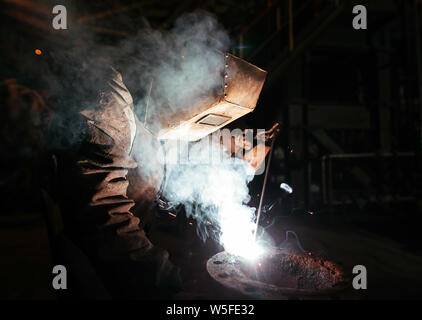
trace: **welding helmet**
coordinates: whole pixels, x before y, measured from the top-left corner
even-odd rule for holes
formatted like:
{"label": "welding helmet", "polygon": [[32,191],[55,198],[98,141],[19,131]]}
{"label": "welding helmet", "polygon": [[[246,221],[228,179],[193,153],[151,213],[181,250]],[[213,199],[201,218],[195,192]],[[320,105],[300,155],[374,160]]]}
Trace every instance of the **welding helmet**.
{"label": "welding helmet", "polygon": [[[218,64],[222,64],[217,75],[217,86],[200,99],[185,106],[172,113],[161,112],[158,118],[159,124],[159,129],[155,133],[159,140],[172,140],[177,139],[189,141],[196,141],[225,126],[231,122],[253,111],[256,105],[266,77],[267,72],[251,64],[240,58],[228,53],[218,52],[219,57]],[[144,126],[148,129],[152,129],[157,121],[157,115],[155,118],[146,110]]]}

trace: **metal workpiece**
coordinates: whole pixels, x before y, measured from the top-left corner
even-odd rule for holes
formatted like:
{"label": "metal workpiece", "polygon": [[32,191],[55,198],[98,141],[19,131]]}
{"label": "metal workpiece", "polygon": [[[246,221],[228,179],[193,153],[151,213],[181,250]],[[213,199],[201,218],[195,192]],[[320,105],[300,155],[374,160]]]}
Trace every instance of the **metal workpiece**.
{"label": "metal workpiece", "polygon": [[302,297],[309,297],[322,298],[341,293],[348,285],[350,280],[345,275],[341,268],[335,263],[319,258],[293,252],[286,249],[277,249],[254,260],[248,260],[231,254],[225,251],[216,254],[207,261],[207,270],[211,277],[223,286],[250,298],[257,299],[276,299],[281,300]]}

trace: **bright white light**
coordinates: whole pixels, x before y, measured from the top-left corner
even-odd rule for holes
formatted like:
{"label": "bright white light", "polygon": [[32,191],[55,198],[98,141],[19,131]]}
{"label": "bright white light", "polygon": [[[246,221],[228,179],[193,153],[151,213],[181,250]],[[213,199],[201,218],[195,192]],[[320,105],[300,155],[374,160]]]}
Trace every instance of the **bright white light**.
{"label": "bright white light", "polygon": [[293,190],[289,185],[285,183],[281,183],[280,188],[284,190],[290,194],[294,191]]}
{"label": "bright white light", "polygon": [[[172,199],[173,202],[184,204],[188,215],[193,215],[200,226],[211,222],[219,231],[217,239],[228,253],[248,259],[258,258],[265,250],[256,243],[254,235],[255,229],[255,208],[246,205],[250,198],[247,184],[253,179],[255,171],[247,162],[241,159],[231,158],[229,153],[224,152],[220,143],[209,143],[202,141],[191,146],[186,162],[181,165],[176,163],[169,164],[169,170],[171,174],[167,186],[168,199]],[[197,229],[200,236],[204,238],[211,235],[202,227]]]}
{"label": "bright white light", "polygon": [[259,245],[254,241],[249,241],[245,243],[238,243],[231,241],[227,241],[227,244],[223,246],[227,252],[237,256],[239,256],[248,260],[254,260],[259,258],[264,252],[265,251],[263,247]]}
{"label": "bright white light", "polygon": [[227,252],[247,259],[252,260],[257,258],[264,253],[264,249],[255,240],[254,233],[256,225],[251,218],[253,215],[254,209],[246,206],[234,206],[232,207],[228,207],[220,211],[220,222],[221,232],[220,241]]}

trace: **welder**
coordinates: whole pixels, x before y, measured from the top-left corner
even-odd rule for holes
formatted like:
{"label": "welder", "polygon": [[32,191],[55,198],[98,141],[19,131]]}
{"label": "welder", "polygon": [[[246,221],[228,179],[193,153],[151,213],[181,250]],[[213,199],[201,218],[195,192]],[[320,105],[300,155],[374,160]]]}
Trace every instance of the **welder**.
{"label": "welder", "polygon": [[[89,85],[74,80],[63,87],[63,96],[72,94],[72,105],[78,105],[78,109],[57,114],[51,130],[53,138],[60,138],[60,143],[53,143],[55,150],[52,159],[54,175],[52,186],[45,194],[46,202],[51,204],[49,212],[50,230],[56,262],[68,266],[69,277],[73,282],[74,294],[80,297],[88,296],[126,298],[158,298],[169,297],[182,288],[179,269],[170,262],[167,251],[154,246],[147,237],[143,228],[143,222],[131,212],[136,200],[148,210],[156,197],[157,189],[163,177],[162,164],[157,160],[156,172],[152,177],[138,176],[132,186],[133,194],[128,196],[129,179],[128,172],[151,161],[151,155],[156,153],[159,158],[160,146],[159,140],[136,118],[132,97],[124,83],[121,74],[112,67],[97,62],[86,67],[86,73],[81,69],[80,81],[87,81]],[[205,110],[206,115],[193,120],[196,128],[203,126],[207,130],[193,132],[196,140],[227,124],[223,122],[213,128],[206,121],[215,121],[219,118],[234,120],[240,116],[253,110],[265,78],[265,71],[252,69],[255,75],[248,78],[249,87],[238,80],[240,86],[245,85],[244,91],[252,95],[251,104],[244,107],[244,92],[236,92],[238,88],[232,85],[236,95],[230,103],[226,101],[224,116]],[[242,68],[256,68],[231,56],[226,55],[238,69],[233,77],[234,84],[237,76],[245,77]],[[78,86],[91,88],[91,93],[75,92]],[[67,132],[67,136],[63,139],[57,132]],[[57,103],[66,103],[64,98]],[[224,96],[230,96],[229,90]],[[230,114],[236,108],[236,114]],[[262,162],[265,153],[258,162]],[[238,104],[236,99],[243,99]],[[143,143],[136,143],[137,138]]]}

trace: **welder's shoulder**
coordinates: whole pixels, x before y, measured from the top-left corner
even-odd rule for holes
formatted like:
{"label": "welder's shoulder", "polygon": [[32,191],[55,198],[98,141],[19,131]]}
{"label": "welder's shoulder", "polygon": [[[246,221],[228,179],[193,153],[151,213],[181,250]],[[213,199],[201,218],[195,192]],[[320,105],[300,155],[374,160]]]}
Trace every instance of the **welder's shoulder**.
{"label": "welder's shoulder", "polygon": [[128,107],[133,110],[133,100],[131,95],[124,83],[121,75],[118,71],[111,67],[103,74],[105,76],[101,80],[102,84],[97,84],[98,91],[96,94],[97,98],[95,103],[86,107],[81,113],[92,120],[101,120],[99,119],[95,119],[105,113],[107,117],[109,113],[118,113]]}
{"label": "welder's shoulder", "polygon": [[123,81],[122,76],[117,70],[112,67],[110,67],[110,77],[108,83],[107,81],[108,87],[108,88],[116,101],[118,101],[119,104],[132,106],[133,104],[133,100],[131,95],[129,91]]}
{"label": "welder's shoulder", "polygon": [[124,147],[124,149],[130,149],[136,132],[135,116],[133,110],[133,101],[130,93],[123,81],[121,74],[113,68],[110,69],[102,80],[103,82],[99,87],[98,97],[95,103],[80,111],[80,114],[86,118],[89,126],[97,128],[114,140],[114,143]]}

